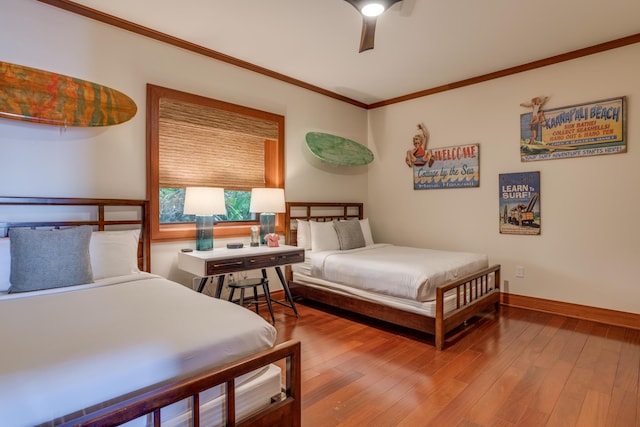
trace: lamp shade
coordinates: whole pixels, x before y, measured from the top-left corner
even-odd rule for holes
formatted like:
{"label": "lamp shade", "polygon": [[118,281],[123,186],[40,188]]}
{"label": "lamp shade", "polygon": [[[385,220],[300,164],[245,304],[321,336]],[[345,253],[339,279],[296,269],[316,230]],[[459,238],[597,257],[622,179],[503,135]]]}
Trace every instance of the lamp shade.
{"label": "lamp shade", "polygon": [[186,190],[183,214],[190,215],[204,216],[215,215],[226,215],[226,208],[223,188],[203,187],[187,187]]}
{"label": "lamp shade", "polygon": [[255,188],[251,190],[250,212],[257,213],[276,213],[285,212],[285,204],[284,189],[280,188]]}

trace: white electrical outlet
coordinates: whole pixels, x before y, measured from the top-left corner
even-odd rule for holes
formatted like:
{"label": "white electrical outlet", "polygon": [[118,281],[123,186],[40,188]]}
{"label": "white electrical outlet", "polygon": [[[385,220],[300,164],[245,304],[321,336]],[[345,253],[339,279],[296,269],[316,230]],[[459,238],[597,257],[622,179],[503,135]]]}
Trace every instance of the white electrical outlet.
{"label": "white electrical outlet", "polygon": [[523,266],[517,266],[516,268],[516,272],[515,274],[517,278],[524,278],[524,274],[525,274]]}

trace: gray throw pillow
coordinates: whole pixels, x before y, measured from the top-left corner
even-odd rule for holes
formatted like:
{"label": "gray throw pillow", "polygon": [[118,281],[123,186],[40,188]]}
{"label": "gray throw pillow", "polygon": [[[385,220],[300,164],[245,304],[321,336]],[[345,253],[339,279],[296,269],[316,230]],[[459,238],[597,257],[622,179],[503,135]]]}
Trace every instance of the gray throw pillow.
{"label": "gray throw pillow", "polygon": [[92,226],[81,226],[58,230],[35,230],[27,228],[14,228],[10,230],[10,244],[11,266],[9,293],[23,292],[89,283],[93,281],[89,250],[92,231]]}
{"label": "gray throw pillow", "polygon": [[337,235],[341,250],[353,249],[366,246],[362,229],[358,220],[348,220],[346,221],[334,221],[333,224]]}

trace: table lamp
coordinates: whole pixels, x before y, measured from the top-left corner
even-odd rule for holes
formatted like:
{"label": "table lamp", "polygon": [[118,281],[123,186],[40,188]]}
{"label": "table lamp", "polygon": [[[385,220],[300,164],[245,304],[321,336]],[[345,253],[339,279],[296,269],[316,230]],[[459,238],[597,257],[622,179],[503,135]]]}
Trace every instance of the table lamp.
{"label": "table lamp", "polygon": [[260,213],[260,240],[261,244],[266,244],[265,235],[275,233],[275,221],[276,213],[285,212],[285,204],[284,189],[280,188],[255,188],[251,190],[250,212],[255,213]]}
{"label": "table lamp", "polygon": [[200,251],[213,250],[213,235],[214,215],[226,215],[226,208],[223,188],[203,187],[186,187],[184,207],[183,211],[185,215],[196,215],[196,250]]}

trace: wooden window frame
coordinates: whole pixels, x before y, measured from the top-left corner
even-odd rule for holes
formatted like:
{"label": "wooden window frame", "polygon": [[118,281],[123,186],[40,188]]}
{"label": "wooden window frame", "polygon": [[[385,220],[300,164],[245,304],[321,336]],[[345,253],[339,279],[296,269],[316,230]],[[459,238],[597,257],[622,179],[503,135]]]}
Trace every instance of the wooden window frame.
{"label": "wooden window frame", "polygon": [[[195,224],[160,224],[159,145],[159,99],[167,98],[223,110],[237,114],[275,122],[278,126],[278,139],[276,144],[265,144],[264,160],[265,164],[265,187],[284,188],[284,116],[221,101],[201,96],[154,85],[147,83],[147,198],[149,202],[151,242],[195,240]],[[216,224],[214,228],[214,238],[228,238],[244,236],[249,236],[251,225],[259,225],[259,220],[248,222],[228,222]],[[280,234],[284,233],[284,214],[276,214],[276,232]]]}

